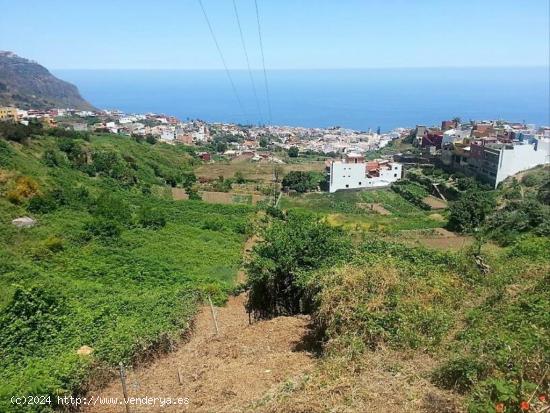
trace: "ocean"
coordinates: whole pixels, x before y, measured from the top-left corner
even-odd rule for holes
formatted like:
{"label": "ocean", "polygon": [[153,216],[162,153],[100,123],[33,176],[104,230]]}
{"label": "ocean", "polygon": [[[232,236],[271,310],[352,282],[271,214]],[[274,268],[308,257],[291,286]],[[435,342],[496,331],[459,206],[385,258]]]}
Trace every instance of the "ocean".
{"label": "ocean", "polygon": [[[391,69],[293,70],[276,70],[267,72],[272,124],[311,127],[341,126],[361,130],[380,128],[385,131],[398,127],[413,127],[417,124],[437,125],[444,119],[459,117],[463,120],[502,119],[550,126],[550,77],[548,68],[425,68]],[[176,116],[181,119],[200,119],[212,122],[230,122],[248,124],[269,123],[267,99],[261,70],[253,72],[258,96],[259,111],[247,71],[241,70],[231,71],[244,113],[240,107],[225,72],[215,70],[73,70],[52,70],[55,75],[76,85],[85,99],[98,108],[107,109],[118,109],[131,113],[155,112]]]}

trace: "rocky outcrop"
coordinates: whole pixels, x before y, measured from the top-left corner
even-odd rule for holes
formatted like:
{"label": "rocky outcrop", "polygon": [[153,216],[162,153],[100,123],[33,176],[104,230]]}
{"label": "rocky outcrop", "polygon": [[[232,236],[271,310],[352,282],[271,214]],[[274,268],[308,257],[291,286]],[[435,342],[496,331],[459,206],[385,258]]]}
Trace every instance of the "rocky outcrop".
{"label": "rocky outcrop", "polygon": [[35,62],[18,56],[11,52],[0,51],[0,106],[13,106],[25,109],[30,108],[40,109],[63,108],[72,108],[82,110],[94,109],[92,105],[82,98],[76,86],[55,77],[44,67]]}

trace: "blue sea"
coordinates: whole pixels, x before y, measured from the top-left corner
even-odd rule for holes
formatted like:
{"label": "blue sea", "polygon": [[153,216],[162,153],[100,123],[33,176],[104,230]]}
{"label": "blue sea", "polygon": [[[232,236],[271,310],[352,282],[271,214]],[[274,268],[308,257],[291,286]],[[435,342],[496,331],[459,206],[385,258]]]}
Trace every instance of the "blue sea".
{"label": "blue sea", "polygon": [[[360,130],[380,128],[385,131],[398,127],[411,127],[417,124],[431,125],[458,116],[464,121],[472,119],[504,119],[550,126],[550,93],[549,68],[438,68],[327,70],[277,70],[267,72],[272,124],[312,127],[342,126]],[[195,119],[252,124],[269,122],[268,107],[262,71],[253,72],[260,109],[258,107],[247,71],[231,71],[244,111],[240,107],[224,70],[54,70],[55,75],[76,85],[84,97],[95,106],[104,109],[118,109],[132,113],[154,112],[177,116],[181,119]]]}

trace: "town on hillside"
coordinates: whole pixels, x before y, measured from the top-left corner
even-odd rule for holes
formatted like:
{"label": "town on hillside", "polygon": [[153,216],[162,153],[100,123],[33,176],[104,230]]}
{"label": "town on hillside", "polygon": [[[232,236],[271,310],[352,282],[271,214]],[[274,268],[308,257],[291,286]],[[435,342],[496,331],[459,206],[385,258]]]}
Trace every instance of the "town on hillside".
{"label": "town on hillside", "polygon": [[[458,118],[442,121],[440,126],[418,125],[414,128],[400,127],[388,132],[374,131],[359,131],[340,127],[320,128],[268,125],[242,125],[227,123],[210,123],[200,120],[182,121],[176,117],[153,113],[141,114],[127,114],[118,110],[91,111],[70,109],[28,110],[12,107],[0,107],[0,120],[27,124],[38,121],[44,128],[57,127],[80,132],[106,133],[117,134],[175,145],[180,144],[201,147],[209,146],[213,150],[197,152],[202,161],[213,162],[214,155],[229,159],[243,157],[253,162],[265,161],[281,164],[285,162],[277,156],[278,151],[286,151],[291,156],[301,153],[324,155],[329,192],[350,189],[384,187],[402,178],[406,167],[413,165],[433,165],[444,170],[464,173],[494,187],[507,178],[525,170],[550,162],[550,127],[506,121],[473,121],[463,122]],[[412,143],[412,148],[403,152],[387,150],[397,139]],[[365,159],[367,154],[381,155],[378,159]]]}

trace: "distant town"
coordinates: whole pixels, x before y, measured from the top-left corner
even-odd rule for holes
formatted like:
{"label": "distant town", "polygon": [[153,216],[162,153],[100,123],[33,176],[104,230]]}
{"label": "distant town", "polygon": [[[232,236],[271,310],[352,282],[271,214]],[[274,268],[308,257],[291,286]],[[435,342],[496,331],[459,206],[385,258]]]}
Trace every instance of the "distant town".
{"label": "distant town", "polygon": [[[386,186],[402,177],[404,165],[432,164],[447,170],[457,171],[472,176],[494,187],[508,177],[535,166],[550,163],[550,127],[503,121],[473,121],[463,122],[458,118],[443,120],[439,126],[418,125],[414,128],[397,128],[389,132],[373,131],[359,131],[340,127],[318,128],[266,125],[262,126],[221,123],[210,123],[200,120],[181,121],[175,117],[156,113],[138,114],[127,114],[119,110],[83,111],[69,109],[25,110],[13,107],[0,107],[0,121],[9,121],[22,123],[39,122],[45,127],[57,127],[82,132],[118,134],[170,144],[195,145],[200,148],[214,143],[215,153],[228,158],[246,155],[252,162],[265,160],[277,163],[284,163],[274,154],[277,149],[299,153],[315,153],[326,156],[327,173],[330,179],[329,191]],[[412,144],[413,150],[403,152],[382,150],[398,139],[405,140]],[[203,161],[211,161],[213,153],[205,151],[198,153]],[[379,155],[378,159],[365,160],[369,152]]]}

